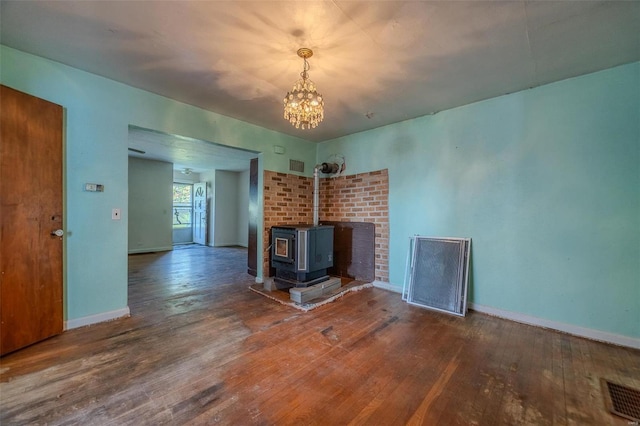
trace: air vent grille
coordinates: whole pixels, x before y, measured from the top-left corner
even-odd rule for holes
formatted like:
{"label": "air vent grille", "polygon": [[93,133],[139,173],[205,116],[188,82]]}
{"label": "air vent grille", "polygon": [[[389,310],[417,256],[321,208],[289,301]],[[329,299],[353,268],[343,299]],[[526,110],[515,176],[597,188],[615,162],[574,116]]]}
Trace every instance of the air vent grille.
{"label": "air vent grille", "polygon": [[416,236],[411,239],[407,271],[408,275],[404,282],[409,284],[403,288],[403,298],[409,303],[440,311],[462,316],[466,315],[466,298],[467,294],[470,239],[466,238],[435,238]]}
{"label": "air vent grille", "polygon": [[303,173],[304,171],[304,162],[298,160],[290,159],[290,171],[299,172]]}
{"label": "air vent grille", "polygon": [[640,390],[632,388],[611,382],[605,379],[601,379],[601,383],[606,405],[610,412],[614,414],[630,420],[629,424],[639,424],[636,422],[640,421]]}

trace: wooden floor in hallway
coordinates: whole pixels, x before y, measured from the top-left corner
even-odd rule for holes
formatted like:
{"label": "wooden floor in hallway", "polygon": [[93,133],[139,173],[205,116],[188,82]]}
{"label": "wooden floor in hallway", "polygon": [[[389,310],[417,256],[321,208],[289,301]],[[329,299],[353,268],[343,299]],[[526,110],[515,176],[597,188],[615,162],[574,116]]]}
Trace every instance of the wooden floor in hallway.
{"label": "wooden floor in hallway", "polygon": [[279,304],[247,289],[255,280],[246,273],[246,250],[241,248],[217,248],[193,246],[162,253],[129,256],[129,303],[131,317],[71,330],[61,335],[6,356],[0,360],[1,425],[42,424],[118,425],[203,424],[248,425],[335,425],[358,424],[385,425],[629,425],[629,421],[607,413],[600,386],[600,377],[640,389],[640,351],[613,346],[471,312],[463,319],[405,304],[398,294],[374,287],[350,294],[308,313]]}

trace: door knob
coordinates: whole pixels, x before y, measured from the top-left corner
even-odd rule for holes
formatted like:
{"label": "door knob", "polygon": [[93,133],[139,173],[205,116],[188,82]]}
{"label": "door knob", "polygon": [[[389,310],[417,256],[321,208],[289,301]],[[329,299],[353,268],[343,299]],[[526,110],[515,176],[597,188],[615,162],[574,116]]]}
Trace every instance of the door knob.
{"label": "door knob", "polygon": [[61,229],[56,229],[58,230],[51,231],[51,235],[53,236],[62,237],[64,235],[64,231]]}

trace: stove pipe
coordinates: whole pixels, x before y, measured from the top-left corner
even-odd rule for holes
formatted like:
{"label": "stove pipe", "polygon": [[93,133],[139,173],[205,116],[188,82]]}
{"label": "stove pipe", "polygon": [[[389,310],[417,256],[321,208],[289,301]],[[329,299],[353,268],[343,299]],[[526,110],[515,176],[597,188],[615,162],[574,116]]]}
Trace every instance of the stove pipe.
{"label": "stove pipe", "polygon": [[313,225],[318,227],[319,221],[319,216],[318,212],[319,206],[319,172],[326,174],[335,174],[339,172],[340,166],[335,163],[322,163],[314,166],[314,179],[313,202]]}

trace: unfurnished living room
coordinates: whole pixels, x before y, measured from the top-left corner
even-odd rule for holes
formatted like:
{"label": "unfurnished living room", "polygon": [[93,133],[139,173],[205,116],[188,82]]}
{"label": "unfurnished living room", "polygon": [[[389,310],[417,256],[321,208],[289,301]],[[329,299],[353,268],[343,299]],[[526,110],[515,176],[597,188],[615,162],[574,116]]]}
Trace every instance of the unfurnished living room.
{"label": "unfurnished living room", "polygon": [[160,424],[291,425],[631,425],[640,420],[640,1],[78,1],[0,1],[0,423],[4,425],[156,425]]}

